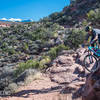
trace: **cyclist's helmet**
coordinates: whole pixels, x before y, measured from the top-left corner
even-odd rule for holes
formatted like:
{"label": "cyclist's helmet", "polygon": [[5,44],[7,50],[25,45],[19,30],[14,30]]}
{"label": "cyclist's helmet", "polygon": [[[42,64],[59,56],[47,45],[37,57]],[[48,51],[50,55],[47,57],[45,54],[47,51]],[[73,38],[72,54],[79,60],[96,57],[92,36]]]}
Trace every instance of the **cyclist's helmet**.
{"label": "cyclist's helmet", "polygon": [[86,32],[88,32],[93,29],[92,28],[91,26],[87,26],[85,29]]}

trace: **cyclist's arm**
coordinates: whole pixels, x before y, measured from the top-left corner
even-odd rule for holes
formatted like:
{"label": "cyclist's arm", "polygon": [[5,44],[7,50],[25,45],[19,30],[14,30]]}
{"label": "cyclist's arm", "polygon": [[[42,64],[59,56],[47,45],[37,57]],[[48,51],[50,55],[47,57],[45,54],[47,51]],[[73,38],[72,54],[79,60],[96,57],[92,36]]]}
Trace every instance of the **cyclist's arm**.
{"label": "cyclist's arm", "polygon": [[94,39],[93,40],[93,41],[97,41],[98,40],[98,36],[96,35]]}
{"label": "cyclist's arm", "polygon": [[93,44],[98,40],[98,36],[95,34],[94,34],[91,39],[90,43]]}
{"label": "cyclist's arm", "polygon": [[88,33],[85,37],[84,43],[88,43],[87,42],[90,36]]}
{"label": "cyclist's arm", "polygon": [[95,41],[99,40],[98,39],[98,36],[96,36],[94,40]]}

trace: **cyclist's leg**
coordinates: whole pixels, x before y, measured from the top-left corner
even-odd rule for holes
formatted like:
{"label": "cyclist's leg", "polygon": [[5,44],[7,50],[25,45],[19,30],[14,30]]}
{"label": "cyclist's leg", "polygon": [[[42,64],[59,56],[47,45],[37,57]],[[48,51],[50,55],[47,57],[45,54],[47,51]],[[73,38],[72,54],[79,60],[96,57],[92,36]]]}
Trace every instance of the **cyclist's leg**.
{"label": "cyclist's leg", "polygon": [[[92,37],[90,41],[90,44],[94,39],[95,37]],[[94,43],[92,43],[91,46],[94,47]]]}
{"label": "cyclist's leg", "polygon": [[98,38],[99,48],[100,50],[100,34],[98,34]]}
{"label": "cyclist's leg", "polygon": [[94,47],[94,43],[90,45],[92,46],[93,47]]}
{"label": "cyclist's leg", "polygon": [[100,33],[98,36],[98,41],[100,45]]}

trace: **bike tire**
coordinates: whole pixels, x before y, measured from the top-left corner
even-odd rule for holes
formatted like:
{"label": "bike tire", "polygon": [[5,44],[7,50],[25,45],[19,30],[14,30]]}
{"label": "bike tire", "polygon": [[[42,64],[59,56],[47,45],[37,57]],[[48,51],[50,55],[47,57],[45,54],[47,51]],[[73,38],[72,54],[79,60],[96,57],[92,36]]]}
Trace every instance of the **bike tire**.
{"label": "bike tire", "polygon": [[[84,66],[87,71],[91,72],[95,72],[97,70],[98,66],[98,62],[97,58],[93,55],[89,54],[91,55],[86,55],[84,59]],[[92,61],[93,62],[94,62],[95,66],[94,65],[89,69],[90,64],[87,64],[87,62],[91,63],[90,58]],[[94,66],[96,68],[93,69]],[[93,61],[94,58],[95,62]],[[89,60],[89,61],[86,60],[90,59]]]}

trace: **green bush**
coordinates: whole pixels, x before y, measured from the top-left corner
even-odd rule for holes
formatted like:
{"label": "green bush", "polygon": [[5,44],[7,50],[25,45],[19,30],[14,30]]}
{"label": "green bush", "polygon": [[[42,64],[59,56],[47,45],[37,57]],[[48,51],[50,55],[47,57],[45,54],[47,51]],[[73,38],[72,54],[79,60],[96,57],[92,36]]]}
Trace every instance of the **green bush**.
{"label": "green bush", "polygon": [[82,44],[85,38],[85,34],[86,32],[82,29],[73,29],[69,31],[71,32],[70,33],[67,37],[67,38],[64,39],[65,45],[69,46],[71,49],[77,49],[78,48],[80,44]]}
{"label": "green bush", "polygon": [[16,53],[17,52],[13,49],[15,48],[8,48],[7,50],[8,54],[12,55]]}
{"label": "green bush", "polygon": [[87,13],[88,19],[93,20],[94,20],[94,19],[96,15],[95,11],[93,10],[91,10]]}
{"label": "green bush", "polygon": [[6,47],[2,49],[2,52],[5,52],[9,54],[10,55],[12,55],[16,53],[15,49],[14,48],[10,48]]}
{"label": "green bush", "polygon": [[0,32],[0,34],[4,34],[4,31],[1,27]]}
{"label": "green bush", "polygon": [[58,56],[59,52],[61,52],[63,50],[68,50],[69,48],[69,47],[62,44],[61,45],[51,48],[49,52],[48,53],[48,54],[52,60],[56,58]]}
{"label": "green bush", "polygon": [[26,52],[29,48],[27,43],[26,43],[23,44],[23,48]]}
{"label": "green bush", "polygon": [[18,75],[25,71],[26,69],[33,68],[39,68],[39,61],[35,60],[28,60],[27,62],[23,62],[19,64],[17,70],[15,71],[15,75]]}
{"label": "green bush", "polygon": [[32,68],[38,69],[42,69],[48,67],[45,65],[51,62],[51,58],[48,56],[44,56],[40,61],[36,60],[29,60],[25,62],[19,63],[18,67],[15,72],[15,76],[18,76],[19,75],[27,69]]}
{"label": "green bush", "polygon": [[24,33],[24,36],[31,40],[35,41],[36,40],[48,40],[48,39],[50,36],[51,31],[50,31],[47,29],[43,27],[40,27],[38,28],[32,32],[28,32]]}
{"label": "green bush", "polygon": [[99,21],[100,17],[100,7],[99,9],[93,10],[92,10],[87,13],[88,19],[89,20],[94,22]]}
{"label": "green bush", "polygon": [[7,42],[3,42],[1,46],[2,51],[8,53],[10,55],[12,55],[16,53],[15,49],[13,48],[15,47],[10,46],[12,47],[8,46],[8,43]]}
{"label": "green bush", "polygon": [[1,46],[2,50],[3,49],[8,47],[8,43],[4,42],[3,42]]}
{"label": "green bush", "polygon": [[40,64],[39,68],[42,69],[47,67],[47,63],[48,65],[51,61],[51,58],[48,56],[44,56],[40,61],[39,66]]}
{"label": "green bush", "polygon": [[86,20],[85,19],[82,23],[83,26],[87,26],[88,25],[88,21]]}

